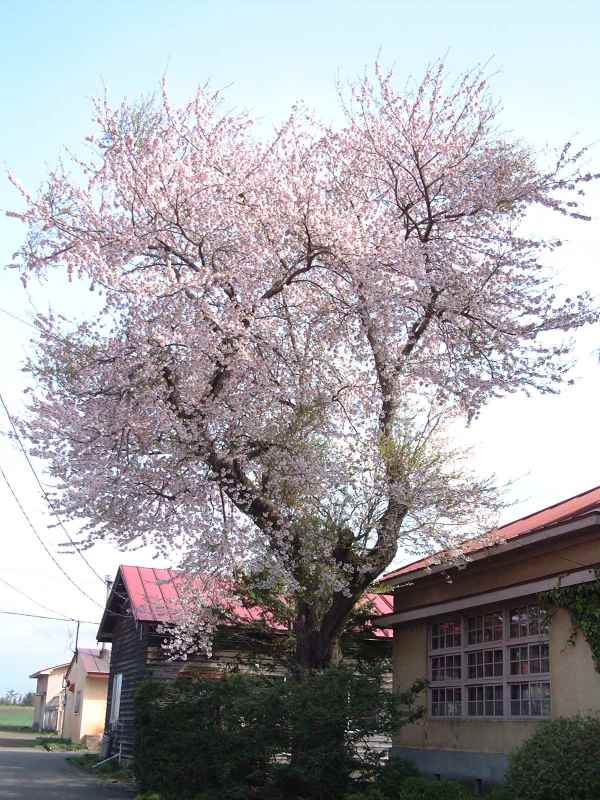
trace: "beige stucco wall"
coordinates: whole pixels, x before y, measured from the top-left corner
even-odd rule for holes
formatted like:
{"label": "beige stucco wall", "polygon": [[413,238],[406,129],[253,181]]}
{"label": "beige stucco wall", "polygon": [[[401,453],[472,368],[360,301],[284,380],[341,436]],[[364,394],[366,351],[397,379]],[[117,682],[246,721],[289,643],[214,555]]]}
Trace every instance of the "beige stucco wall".
{"label": "beige stucco wall", "polygon": [[560,609],[553,617],[550,641],[550,658],[552,701],[553,717],[568,716],[580,713],[600,713],[600,674],[595,668],[590,647],[581,633],[577,635],[574,645],[568,644],[572,628],[569,612]]}
{"label": "beige stucco wall", "polygon": [[[567,644],[571,630],[569,613],[561,609],[553,618],[550,637],[550,659],[552,702],[552,717],[584,713],[600,713],[600,675],[595,669],[590,648],[581,634],[572,647]],[[539,723],[535,721],[515,720],[433,720],[426,717],[416,723],[403,727],[394,739],[394,746],[467,751],[482,753],[508,753],[531,735]],[[427,677],[427,622],[419,622],[398,627],[395,632],[393,661],[394,665],[394,686],[397,691],[405,690],[417,679]],[[426,706],[427,700],[425,691],[418,701]]]}
{"label": "beige stucco wall", "polygon": [[42,676],[37,679],[36,694],[34,701],[34,713],[33,724],[38,728],[42,725],[44,712],[47,704],[54,700],[59,700],[63,687],[63,680],[67,670],[67,666],[62,666],[57,669],[53,669],[46,675]]}
{"label": "beige stucco wall", "polygon": [[46,694],[46,704],[52,699],[59,697],[60,694],[63,688],[63,680],[67,670],[66,666],[52,671],[48,677],[48,680]]}
{"label": "beige stucco wall", "polygon": [[[101,735],[104,729],[108,686],[108,676],[102,677],[89,677],[79,663],[74,663],[71,669],[68,680],[74,685],[74,691],[68,691],[64,719],[63,736],[79,742],[84,736]],[[79,690],[83,693],[80,711],[78,715],[74,713],[76,694]]]}
{"label": "beige stucco wall", "polygon": [[[74,711],[75,706],[76,692],[84,688],[86,673],[83,671],[78,663],[74,663],[71,667],[68,677],[70,687],[66,693],[66,701],[64,715],[62,735],[75,741],[80,741],[81,713],[75,714]],[[82,708],[83,706],[83,693],[82,695]]]}
{"label": "beige stucco wall", "polygon": [[102,735],[104,730],[106,711],[108,684],[108,677],[88,677],[85,686],[84,700],[82,708],[82,719],[80,736],[93,736]]}

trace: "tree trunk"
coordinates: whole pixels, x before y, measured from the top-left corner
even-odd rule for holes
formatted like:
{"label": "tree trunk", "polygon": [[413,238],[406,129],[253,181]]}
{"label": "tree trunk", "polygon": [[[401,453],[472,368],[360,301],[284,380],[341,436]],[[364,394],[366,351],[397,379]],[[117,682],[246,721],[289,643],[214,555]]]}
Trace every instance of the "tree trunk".
{"label": "tree trunk", "polygon": [[320,670],[324,669],[337,662],[338,658],[338,640],[326,635],[320,627],[302,624],[297,626],[295,633],[296,642],[294,667],[298,672]]}
{"label": "tree trunk", "polygon": [[345,623],[357,600],[364,593],[362,588],[348,597],[339,593],[335,595],[327,611],[323,614],[318,616],[310,602],[303,599],[298,602],[294,626],[295,646],[295,669],[301,672],[319,670],[339,664],[341,660],[341,654],[339,640],[344,628]]}

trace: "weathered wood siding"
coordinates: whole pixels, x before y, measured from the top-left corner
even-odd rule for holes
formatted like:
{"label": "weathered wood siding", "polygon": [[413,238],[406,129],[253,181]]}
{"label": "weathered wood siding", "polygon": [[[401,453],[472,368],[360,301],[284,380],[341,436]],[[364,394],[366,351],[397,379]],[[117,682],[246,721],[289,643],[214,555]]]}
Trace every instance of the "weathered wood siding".
{"label": "weathered wood siding", "polygon": [[[181,673],[191,672],[204,673],[208,676],[212,673],[222,673],[237,669],[246,674],[261,673],[284,675],[286,670],[281,663],[266,652],[257,655],[232,647],[227,638],[220,642],[211,658],[195,656],[183,661],[169,661],[160,644],[160,637],[154,631],[155,626],[148,623],[136,623],[130,615],[126,617],[119,617],[114,628],[106,723],[106,730],[110,737],[110,754],[118,753],[120,746],[123,758],[134,757],[136,733],[135,724],[134,690],[139,681],[149,678],[160,681],[173,681]],[[119,672],[123,674],[119,720],[111,730],[109,723],[114,675]],[[380,735],[369,740],[369,747],[377,750],[388,751],[391,747],[391,739]],[[386,687],[391,690],[391,672],[385,679]],[[350,658],[345,662],[351,665],[354,660]]]}
{"label": "weathered wood siding", "polygon": [[[126,758],[133,758],[135,746],[135,723],[134,692],[137,685],[145,676],[145,642],[146,632],[143,624],[136,623],[129,613],[126,617],[119,617],[115,625],[112,647],[105,730],[110,739],[110,754],[118,753],[120,745],[122,755]],[[110,721],[114,676],[118,673],[123,673],[119,717],[117,723],[111,726]]]}

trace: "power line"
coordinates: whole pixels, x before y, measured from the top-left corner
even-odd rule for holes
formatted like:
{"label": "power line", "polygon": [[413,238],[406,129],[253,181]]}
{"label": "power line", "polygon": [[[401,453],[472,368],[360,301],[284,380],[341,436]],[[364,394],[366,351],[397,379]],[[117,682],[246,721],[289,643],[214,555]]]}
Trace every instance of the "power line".
{"label": "power line", "polygon": [[49,495],[41,481],[25,447],[2,394],[0,391],[0,402],[8,419],[20,448],[43,496],[58,522],[61,528],[78,554],[93,574],[105,585],[105,580],[94,568],[73,539],[56,510]]}
{"label": "power line", "polygon": [[2,467],[0,465],[0,473],[13,497],[26,521],[37,539],[47,554],[65,577],[77,590],[98,607],[103,608],[103,606],[94,599],[77,584],[65,570],[48,548],[32,522],[16,493]]}
{"label": "power line", "polygon": [[0,308],[0,312],[3,313],[9,317],[24,324],[33,329],[37,330],[36,326],[32,323],[17,315],[3,308]]}
{"label": "power line", "polygon": [[[90,563],[71,536],[56,511],[48,494],[39,477],[23,443],[12,417],[0,392],[0,401],[11,426],[20,448],[24,455],[43,496],[62,529],[78,554],[97,578],[106,586],[105,580]],[[25,513],[14,491],[10,485],[4,473],[2,472],[4,478],[30,526],[48,553],[69,581],[73,584],[87,597],[92,600],[68,575],[49,552]],[[39,332],[38,327],[25,319],[5,309],[0,307],[0,312],[17,321]],[[63,344],[72,344],[65,339],[47,331],[46,334]],[[118,612],[108,611],[112,616],[127,616]],[[116,596],[123,600],[128,599],[116,591]],[[34,311],[38,313],[34,305],[29,295],[29,301]],[[94,600],[91,601],[102,608],[102,606]]]}
{"label": "power line", "polygon": [[[41,332],[43,336],[54,340],[75,350],[78,350],[83,353],[84,349],[82,346],[63,336],[58,335],[51,331],[46,329],[42,329],[32,322],[4,308],[0,307],[0,312],[12,319],[19,322],[35,331],[39,334]],[[38,312],[35,313],[39,316]]]}
{"label": "power line", "polygon": [[61,614],[55,610],[47,606],[46,606],[33,598],[25,592],[14,586],[6,580],[0,576],[0,583],[2,583],[15,592],[41,608],[53,614]]}
{"label": "power line", "polygon": [[97,626],[101,623],[93,621],[78,620],[74,618],[46,616],[32,614],[21,612],[8,611],[4,610],[0,610],[0,614],[48,620],[67,622],[78,622],[81,624],[87,624]]}

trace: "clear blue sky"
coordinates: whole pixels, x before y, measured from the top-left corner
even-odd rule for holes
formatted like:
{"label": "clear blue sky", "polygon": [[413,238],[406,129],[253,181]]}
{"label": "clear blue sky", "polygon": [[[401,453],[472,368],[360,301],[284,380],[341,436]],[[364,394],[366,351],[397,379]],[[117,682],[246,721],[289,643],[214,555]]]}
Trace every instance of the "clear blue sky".
{"label": "clear blue sky", "polygon": [[[491,59],[492,86],[504,107],[503,125],[538,145],[557,144],[579,133],[582,143],[600,140],[600,4],[594,2],[472,1],[295,0],[207,2],[195,1],[24,2],[5,0],[0,6],[0,158],[27,186],[35,188],[66,145],[79,150],[84,135],[91,129],[89,98],[106,88],[113,100],[152,92],[165,72],[174,100],[185,100],[197,85],[209,79],[215,87],[227,87],[231,106],[250,108],[267,127],[281,119],[292,102],[300,98],[324,116],[336,115],[336,78],[354,78],[381,53],[382,62],[395,65],[399,79],[422,73],[427,63],[445,54],[450,68],[456,71]],[[524,500],[514,514],[529,511],[599,483],[597,412],[600,376],[595,350],[600,344],[600,331],[580,336],[576,386],[559,398],[512,399],[492,405],[471,433],[483,469],[496,469],[502,479],[518,478],[513,497]],[[24,525],[6,489],[0,485],[0,576],[57,610],[97,620],[97,609],[68,586]],[[25,676],[34,669],[68,658],[71,626],[1,617],[0,690],[33,688]],[[554,262],[569,292],[587,285],[600,292],[598,263],[600,192],[591,193],[592,225],[566,225],[540,217],[539,225],[564,237],[568,244]],[[0,313],[3,365],[0,388],[16,411],[22,406],[24,379],[18,368],[27,349],[27,328]],[[54,553],[63,536],[54,529],[17,452],[0,437],[0,459]],[[51,303],[73,312],[89,306],[84,293],[66,294],[64,280],[59,276],[48,286],[31,288],[36,305]],[[14,272],[0,272],[0,307],[27,317],[31,309]],[[121,555],[104,546],[88,554],[99,572],[113,572],[119,560],[142,563],[149,553]],[[0,218],[0,263],[7,264],[23,233],[15,220]],[[102,602],[102,586],[75,556],[58,556],[80,584]],[[36,612],[36,607],[0,585],[0,608]],[[0,208],[19,205],[15,193],[3,176],[0,180]],[[93,643],[93,627],[83,632],[84,643]],[[600,169],[600,147],[592,159]]]}

